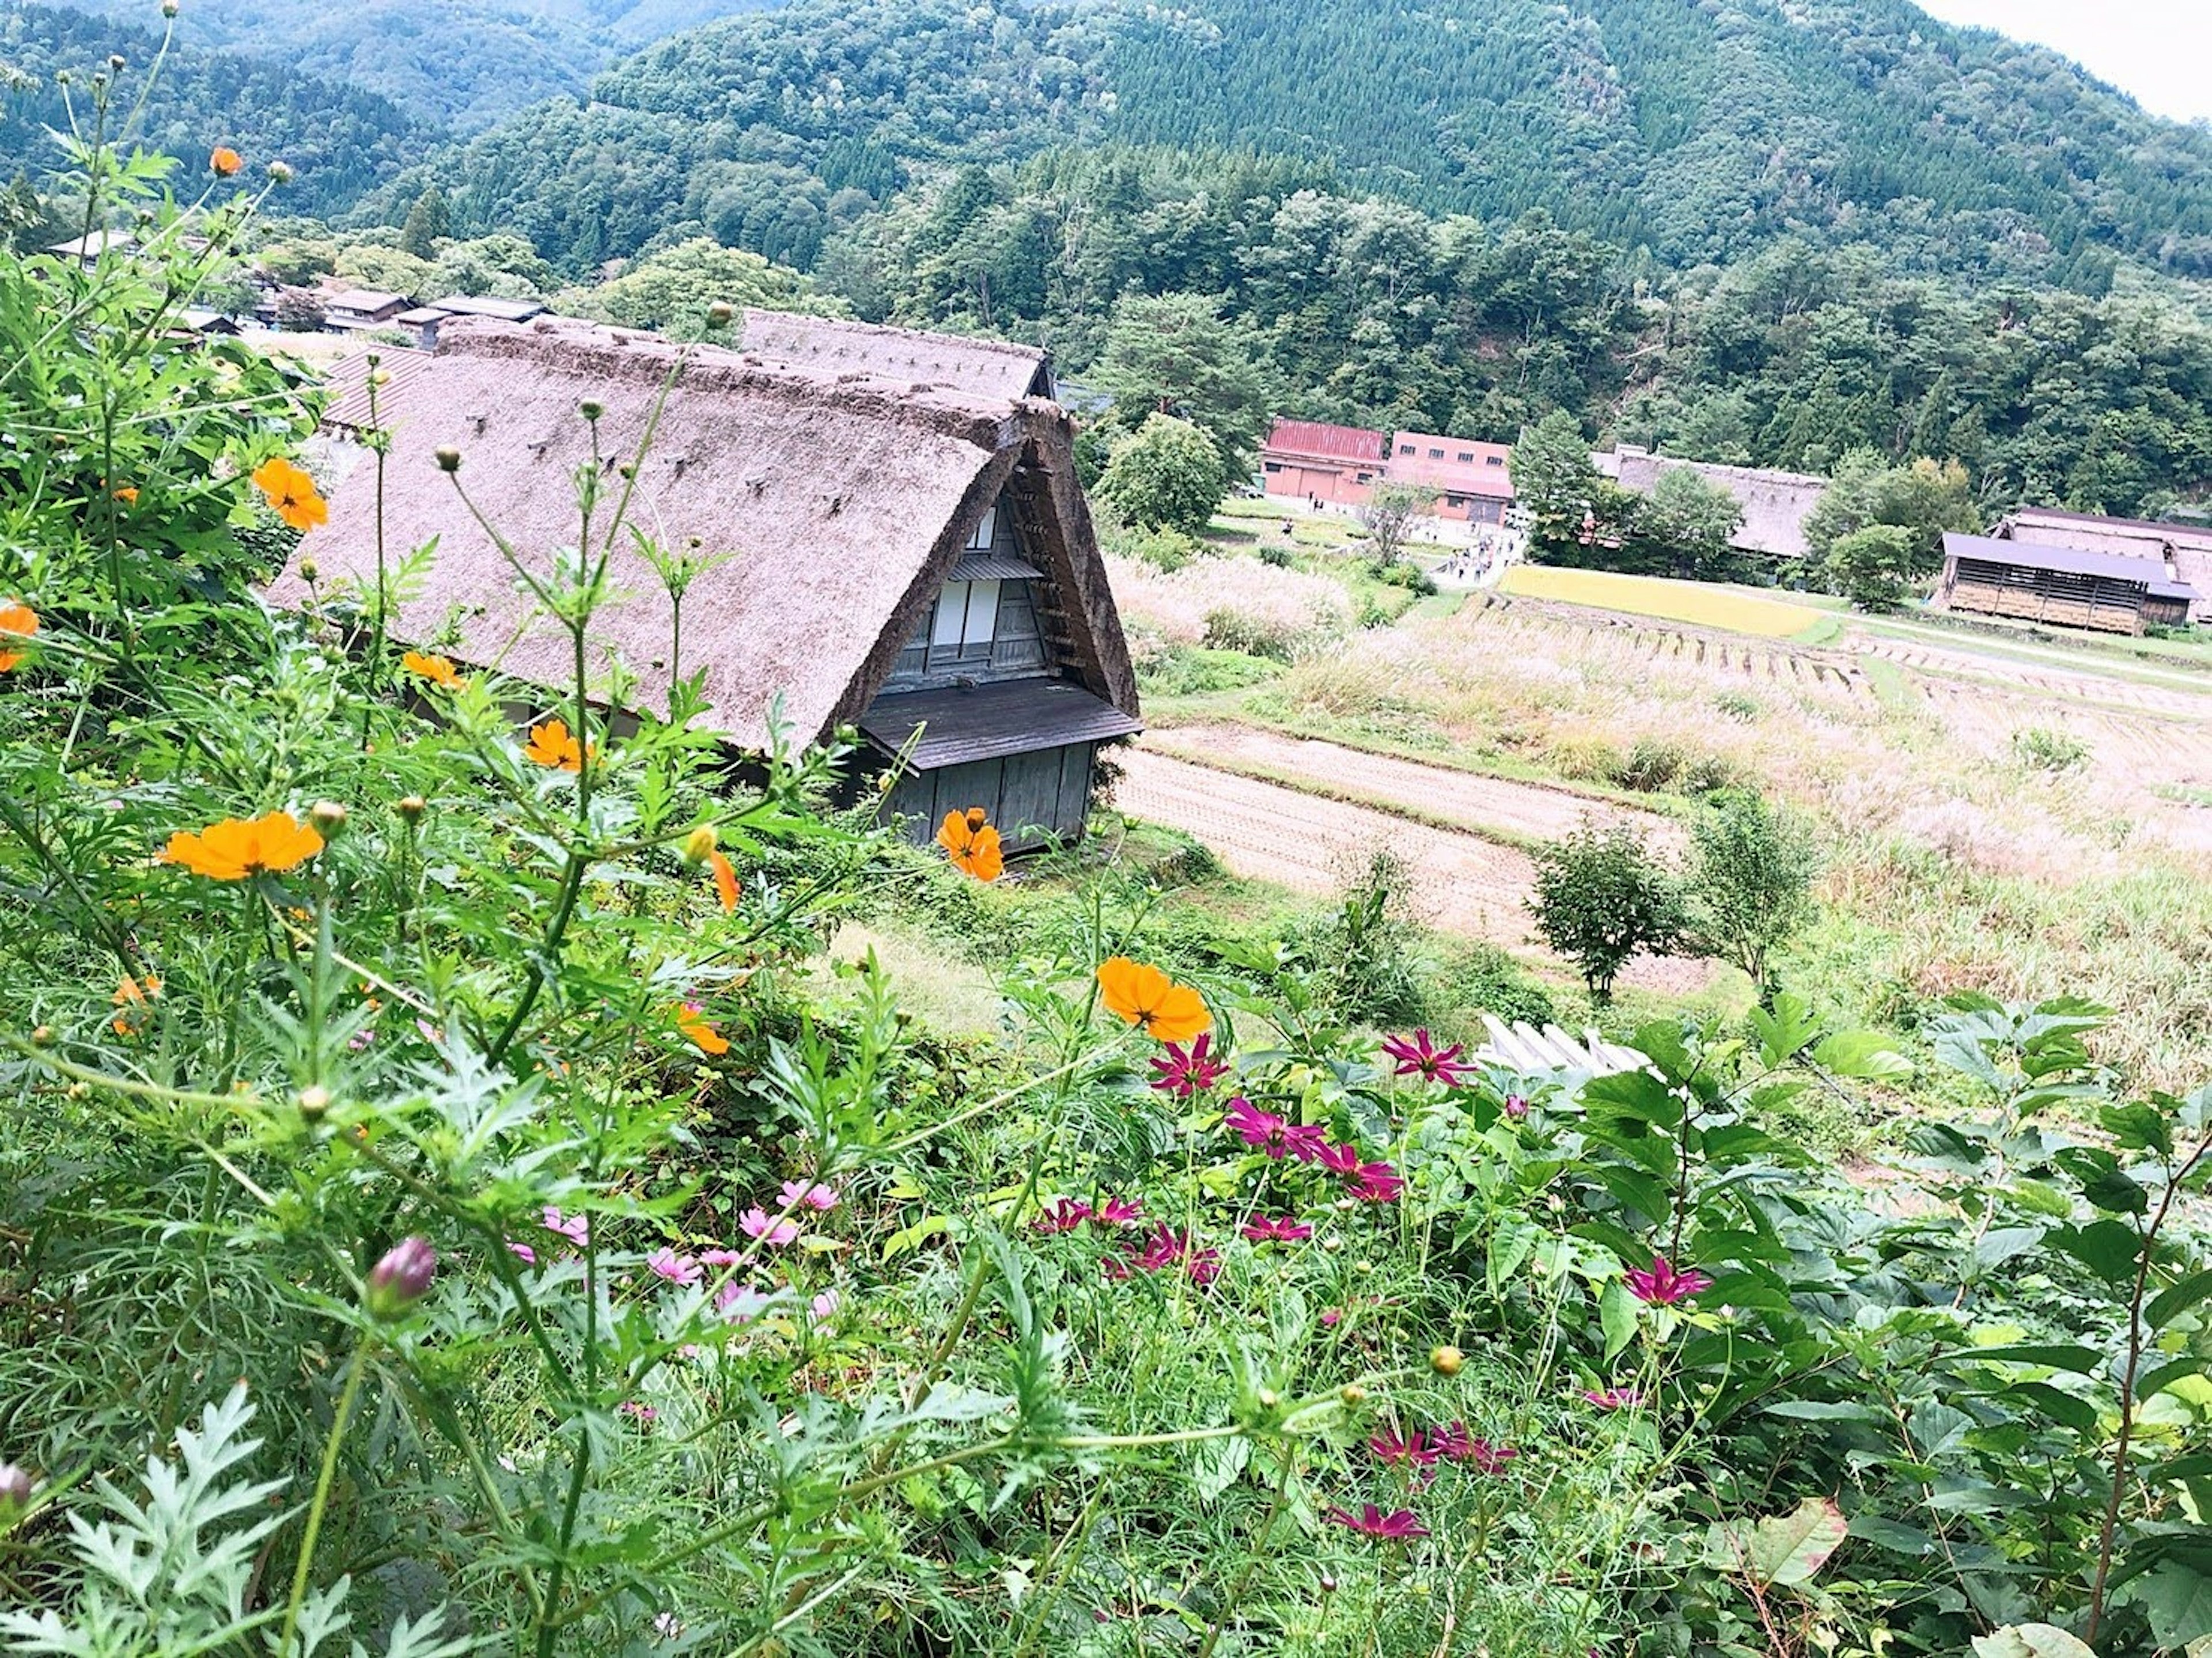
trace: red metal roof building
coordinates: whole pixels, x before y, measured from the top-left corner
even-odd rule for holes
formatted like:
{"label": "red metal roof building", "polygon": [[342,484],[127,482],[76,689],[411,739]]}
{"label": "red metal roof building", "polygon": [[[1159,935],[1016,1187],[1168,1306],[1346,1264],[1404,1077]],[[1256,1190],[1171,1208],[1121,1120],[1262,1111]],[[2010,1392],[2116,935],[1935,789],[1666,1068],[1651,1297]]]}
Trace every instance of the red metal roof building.
{"label": "red metal roof building", "polygon": [[1389,441],[1385,433],[1319,422],[1277,419],[1261,452],[1264,490],[1267,495],[1316,503],[1357,507],[1366,502],[1372,484],[1382,474]]}
{"label": "red metal roof building", "polygon": [[1435,516],[1493,525],[1503,521],[1505,508],[1516,497],[1508,467],[1510,446],[1437,434],[1401,431],[1396,434],[1388,459],[1388,475],[1392,481],[1434,489],[1437,493]]}

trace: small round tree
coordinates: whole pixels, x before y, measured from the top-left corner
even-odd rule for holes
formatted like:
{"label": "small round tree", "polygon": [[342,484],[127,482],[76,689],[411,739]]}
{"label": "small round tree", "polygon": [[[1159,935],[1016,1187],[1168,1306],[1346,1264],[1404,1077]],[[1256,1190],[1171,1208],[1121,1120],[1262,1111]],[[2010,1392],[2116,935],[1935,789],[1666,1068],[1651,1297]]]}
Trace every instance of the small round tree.
{"label": "small round tree", "polygon": [[1620,824],[1601,829],[1587,823],[1577,833],[1542,847],[1537,853],[1537,880],[1529,902],[1539,935],[1551,948],[1576,964],[1595,1000],[1609,1002],[1617,974],[1638,953],[1663,953],[1680,942],[1686,927],[1680,884],[1631,829]]}
{"label": "small round tree", "polygon": [[1771,805],[1758,793],[1738,790],[1718,794],[1692,825],[1692,853],[1687,885],[1694,933],[1702,953],[1731,963],[1750,977],[1762,1004],[1771,995],[1771,956],[1800,928],[1812,910],[1811,887],[1819,862],[1809,829],[1801,817]]}
{"label": "small round tree", "polygon": [[1194,424],[1167,415],[1154,413],[1133,435],[1115,446],[1097,489],[1131,524],[1145,528],[1173,528],[1194,534],[1205,527],[1227,493],[1219,451],[1206,434]]}

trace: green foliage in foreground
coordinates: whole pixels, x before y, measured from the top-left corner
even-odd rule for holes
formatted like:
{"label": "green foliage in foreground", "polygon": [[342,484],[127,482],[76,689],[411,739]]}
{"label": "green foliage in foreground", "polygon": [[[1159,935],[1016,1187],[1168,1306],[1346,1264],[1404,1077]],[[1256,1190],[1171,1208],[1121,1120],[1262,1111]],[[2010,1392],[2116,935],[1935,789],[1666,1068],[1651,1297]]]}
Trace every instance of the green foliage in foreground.
{"label": "green foliage in foreground", "polygon": [[[1917,1130],[1896,1202],[1877,1200],[1771,1129],[1813,1090],[1886,1101],[1912,1062],[1784,995],[1739,1025],[1662,1017],[1626,1033],[1650,1064],[1605,1077],[1511,1075],[1414,1030],[1382,1042],[1349,1021],[1403,951],[1378,878],[1322,933],[1184,967],[1212,1029],[1169,1046],[1102,1003],[1102,965],[1172,944],[1148,883],[1096,871],[997,968],[1003,1023],[988,1042],[931,1036],[874,960],[824,962],[829,928],[864,903],[1008,904],[823,804],[842,752],[778,749],[749,784],[729,780],[690,682],[622,732],[603,714],[617,679],[533,686],[481,670],[403,697],[381,617],[426,555],[390,549],[389,580],[276,616],[250,598],[243,550],[206,560],[204,592],[177,593],[128,574],[204,510],[247,518],[242,472],[275,434],[249,403],[204,417],[201,475],[149,472],[125,524],[27,473],[0,475],[10,584],[40,625],[12,623],[0,694],[0,1637],[21,1653],[457,1655],[1228,1653],[1405,1658],[1478,1642],[1497,1655],[2066,1653],[2148,1658],[2211,1634],[2212,1254],[2178,1218],[2212,1175],[2212,1090],[2139,1098],[2091,1056],[2097,1009],[1961,1001],[1929,1035],[1957,1105]],[[130,376],[178,301],[185,252],[160,246],[143,271],[80,276],[0,257],[0,292],[41,282],[84,321],[13,373]],[[580,470],[575,545],[519,550],[516,572],[590,664],[610,546],[626,533],[616,455]],[[279,813],[286,842],[242,868],[176,837]],[[218,356],[185,357],[180,394],[234,372]]]}

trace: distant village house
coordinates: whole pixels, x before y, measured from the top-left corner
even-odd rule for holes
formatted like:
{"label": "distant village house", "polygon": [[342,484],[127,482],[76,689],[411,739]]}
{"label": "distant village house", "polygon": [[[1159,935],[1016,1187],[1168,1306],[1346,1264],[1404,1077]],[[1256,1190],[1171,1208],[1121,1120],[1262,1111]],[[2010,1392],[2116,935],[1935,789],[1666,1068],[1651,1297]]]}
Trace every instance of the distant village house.
{"label": "distant village house", "polygon": [[1510,446],[1430,434],[1400,431],[1395,434],[1388,462],[1390,481],[1435,490],[1437,498],[1431,511],[1437,517],[1484,525],[1499,525],[1516,495],[1509,470]]}
{"label": "distant village house", "polygon": [[2192,620],[2212,622],[2212,525],[2109,518],[2038,507],[2021,507],[2003,518],[1992,533],[1996,538],[2034,543],[2046,546],[2109,553],[2152,561],[2164,567],[2173,582],[2188,586],[2193,592]]}
{"label": "distant village house", "polygon": [[[1097,749],[1139,730],[1134,675],[1074,468],[1072,422],[1059,406],[1024,393],[1048,374],[1041,351],[850,325],[762,325],[751,317],[744,349],[693,347],[640,474],[632,522],[666,544],[696,539],[712,562],[685,598],[682,672],[703,670],[714,724],[735,750],[764,750],[773,700],[801,740],[857,726],[877,773],[891,772],[886,806],[925,840],[945,812],[982,806],[1015,850],[1079,834],[1096,780]],[[383,513],[388,550],[441,540],[433,568],[398,616],[397,636],[417,643],[459,631],[449,653],[545,686],[549,708],[569,678],[564,636],[518,598],[513,574],[434,462],[442,445],[461,451],[471,499],[513,544],[541,558],[578,535],[568,479],[592,445],[579,404],[598,400],[602,452],[633,450],[678,349],[658,337],[545,318],[526,324],[455,316],[442,324],[436,353],[386,353],[378,421],[391,434]],[[636,703],[665,707],[672,678],[670,602],[641,556],[620,543],[596,641],[637,677]],[[376,471],[356,461],[331,491],[331,521],[301,543],[327,581],[375,569]],[[341,367],[325,426],[341,439],[368,424],[365,359]],[[295,562],[271,594],[294,606],[307,597]]]}
{"label": "distant village house", "polygon": [[2046,545],[2014,535],[2002,538],[1954,534],[1944,536],[1944,565],[1932,603],[1936,609],[2008,617],[2070,628],[2141,635],[2149,627],[2185,626],[2201,598],[2193,587],[2178,580],[2163,560],[2126,554]]}
{"label": "distant village house", "polygon": [[1263,491],[1267,495],[1355,508],[1369,501],[1373,483],[1383,474],[1390,440],[1382,432],[1322,422],[1276,419],[1260,454]]}
{"label": "distant village house", "polygon": [[1625,444],[1591,457],[1599,471],[1635,493],[1649,495],[1664,471],[1688,469],[1709,483],[1725,489],[1742,508],[1742,519],[1730,544],[1739,550],[1775,560],[1797,560],[1808,551],[1803,525],[1830,486],[1830,479],[1816,475],[1690,460],[1658,455],[1645,448]]}

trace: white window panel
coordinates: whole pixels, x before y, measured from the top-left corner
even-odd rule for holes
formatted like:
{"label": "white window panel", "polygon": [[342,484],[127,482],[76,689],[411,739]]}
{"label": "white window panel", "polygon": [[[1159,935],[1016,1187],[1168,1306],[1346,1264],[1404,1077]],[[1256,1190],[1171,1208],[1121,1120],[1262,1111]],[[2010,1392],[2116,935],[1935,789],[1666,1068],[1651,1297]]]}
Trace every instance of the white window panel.
{"label": "white window panel", "polygon": [[963,647],[988,647],[994,638],[1001,582],[994,579],[974,581],[965,584],[968,592],[962,641]]}
{"label": "white window panel", "polygon": [[951,581],[945,584],[937,603],[930,644],[933,650],[958,650],[963,633],[969,583]]}

